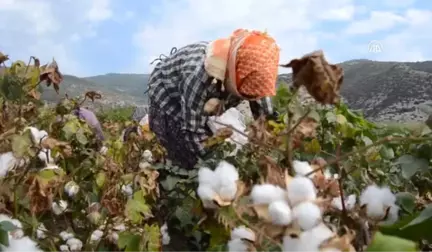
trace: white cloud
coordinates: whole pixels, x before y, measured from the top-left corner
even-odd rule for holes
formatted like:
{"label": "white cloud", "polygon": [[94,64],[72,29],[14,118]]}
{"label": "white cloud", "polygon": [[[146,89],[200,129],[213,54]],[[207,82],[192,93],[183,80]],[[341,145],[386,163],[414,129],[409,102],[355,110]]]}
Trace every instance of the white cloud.
{"label": "white cloud", "polygon": [[[135,70],[148,72],[152,67],[148,64],[151,55],[165,54],[169,53],[172,47],[180,47],[193,42],[204,40],[211,40],[221,37],[229,36],[234,29],[241,28],[266,30],[275,37],[282,49],[281,54],[281,61],[286,62],[295,57],[299,57],[313,50],[318,49],[318,34],[313,28],[322,20],[348,20],[352,18],[354,13],[353,0],[335,0],[326,2],[319,0],[296,1],[280,0],[272,0],[270,5],[268,1],[258,0],[209,0],[205,1],[195,0],[187,0],[171,1],[167,0],[161,2],[161,6],[156,7],[153,14],[159,18],[151,23],[144,23],[141,28],[134,36],[134,42],[140,52],[136,64]],[[332,15],[323,15],[323,13],[332,13]]]}
{"label": "white cloud", "polygon": [[58,63],[62,72],[78,74],[86,74],[86,68],[79,65],[73,52],[72,47],[86,38],[96,36],[96,31],[97,23],[110,18],[112,14],[110,7],[110,0],[77,0],[73,1],[63,0],[54,1],[48,0],[0,0],[0,34],[2,34],[0,48],[4,53],[9,54],[12,60],[25,59],[32,55],[40,58],[42,62],[50,62],[54,56]]}
{"label": "white cloud", "polygon": [[89,21],[98,22],[103,21],[112,17],[113,13],[110,7],[110,0],[92,0],[92,3],[90,8],[87,13],[87,17]]}
{"label": "white cloud", "polygon": [[398,24],[403,23],[407,20],[404,17],[387,11],[372,11],[369,18],[367,19],[356,21],[351,23],[345,32],[350,35],[365,34],[371,34],[376,32],[390,29]]}

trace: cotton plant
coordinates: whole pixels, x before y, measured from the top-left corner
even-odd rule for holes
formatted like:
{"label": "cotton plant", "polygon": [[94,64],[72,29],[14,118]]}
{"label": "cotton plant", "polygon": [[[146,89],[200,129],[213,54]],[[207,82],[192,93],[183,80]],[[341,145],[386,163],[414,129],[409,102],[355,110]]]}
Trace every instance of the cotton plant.
{"label": "cotton plant", "polygon": [[7,221],[14,225],[17,228],[8,232],[8,238],[9,244],[8,246],[0,245],[1,250],[8,252],[22,251],[39,252],[43,251],[38,247],[37,243],[28,237],[24,235],[22,224],[19,220],[10,217],[4,214],[0,214],[0,222]]}
{"label": "cotton plant", "polygon": [[80,189],[79,185],[75,182],[74,181],[70,181],[66,183],[64,187],[64,190],[67,195],[72,198],[78,193]]}
{"label": "cotton plant", "polygon": [[239,179],[239,175],[237,169],[231,164],[225,161],[221,161],[218,165],[214,171],[207,167],[203,167],[199,169],[198,175],[198,179],[199,185],[197,191],[198,195],[202,201],[205,208],[216,208],[217,205],[222,206],[229,205],[235,198],[237,191],[237,182]]}
{"label": "cotton plant", "polygon": [[229,240],[227,245],[228,249],[228,251],[233,252],[244,252],[253,251],[254,249],[254,244],[256,240],[256,236],[254,232],[248,228],[244,226],[240,226],[236,228],[235,228],[231,231],[231,235],[230,240]]}

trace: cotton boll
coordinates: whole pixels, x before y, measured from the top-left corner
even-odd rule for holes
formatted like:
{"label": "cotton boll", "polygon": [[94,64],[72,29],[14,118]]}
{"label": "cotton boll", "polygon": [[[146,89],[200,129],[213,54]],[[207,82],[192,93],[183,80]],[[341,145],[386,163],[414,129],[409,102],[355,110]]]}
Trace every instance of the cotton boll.
{"label": "cotton boll", "polygon": [[75,234],[64,231],[62,231],[59,235],[62,239],[64,241],[68,241],[66,240],[70,239],[74,237],[74,235]]}
{"label": "cotton boll", "polygon": [[301,236],[301,246],[303,251],[317,251],[317,250],[322,243],[335,235],[335,233],[330,230],[324,223],[321,223],[313,228],[302,233]]}
{"label": "cotton boll", "polygon": [[231,232],[231,240],[240,239],[246,239],[246,240],[254,242],[256,239],[255,233],[251,230],[250,229],[245,227],[246,226],[241,226],[234,228]]}
{"label": "cotton boll", "polygon": [[64,244],[62,245],[60,245],[59,249],[61,250],[59,251],[65,252],[69,252],[70,251],[68,245]]}
{"label": "cotton boll", "polygon": [[64,187],[64,190],[66,194],[70,197],[74,197],[79,191],[80,188],[79,187],[77,183],[73,181],[69,181]]}
{"label": "cotton boll", "polygon": [[162,238],[162,244],[164,245],[168,245],[170,242],[170,236],[169,236],[167,223],[166,222],[161,226],[160,231]]}
{"label": "cotton boll", "polygon": [[26,236],[19,239],[9,239],[9,245],[6,249],[3,245],[1,245],[4,250],[2,251],[9,252],[25,251],[34,252],[42,252],[42,250],[38,247],[37,243],[30,239],[30,238]]}
{"label": "cotton boll", "polygon": [[93,231],[90,238],[91,242],[97,242],[101,239],[103,235],[103,231],[99,230],[94,230],[96,231]]}
{"label": "cotton boll", "polygon": [[296,221],[300,227],[304,230],[308,230],[314,227],[320,223],[321,222],[322,214],[320,208],[315,204],[311,202],[303,202],[294,207],[293,210],[293,216]]}
{"label": "cotton boll", "polygon": [[38,129],[34,127],[27,127],[23,130],[29,130],[31,134],[33,142],[36,144],[39,144],[40,140],[39,133],[39,129]]}
{"label": "cotton boll", "polygon": [[67,240],[66,244],[68,245],[71,251],[80,251],[82,248],[83,244],[79,239],[75,238],[70,238],[72,239]]}
{"label": "cotton boll", "polygon": [[264,184],[260,185],[254,185],[251,192],[250,196],[254,204],[269,204],[274,201],[283,200],[287,199],[286,198],[286,191],[280,187],[277,186],[272,184]]}
{"label": "cotton boll", "polygon": [[384,205],[389,206],[393,205],[396,201],[396,196],[391,192],[390,188],[386,187],[382,187],[380,191],[380,197]]}
{"label": "cotton boll", "polygon": [[58,202],[53,202],[52,205],[52,211],[55,213],[53,214],[59,215],[63,213],[67,208],[68,204],[66,201],[62,200],[61,200],[57,203]]}
{"label": "cotton boll", "polygon": [[[344,200],[345,206],[346,209],[349,210],[353,209],[356,203],[356,196],[357,195],[354,194],[350,195]],[[342,211],[343,209],[341,196],[333,198],[333,199],[331,203],[332,207]]]}
{"label": "cotton boll", "polygon": [[10,171],[19,163],[17,158],[15,158],[12,152],[8,152],[0,154],[0,177],[2,177],[6,176],[9,171]]}
{"label": "cotton boll", "polygon": [[216,195],[216,193],[209,185],[203,184],[201,184],[198,186],[197,193],[201,200],[206,200],[213,201]]}
{"label": "cotton boll", "polygon": [[112,232],[111,230],[107,236],[107,238],[111,243],[116,244],[117,244],[119,237],[118,233],[116,232]]}
{"label": "cotton boll", "polygon": [[153,162],[153,156],[151,151],[149,150],[145,150],[142,155],[142,157],[145,161],[149,162]]}
{"label": "cotton boll", "polygon": [[108,148],[106,146],[102,146],[100,150],[99,151],[100,154],[102,155],[106,155],[108,151]]}
{"label": "cotton boll", "polygon": [[399,218],[399,207],[397,205],[393,204],[390,207],[388,214],[385,220],[381,222],[380,221],[380,225],[391,225],[395,223]]}
{"label": "cotton boll", "polygon": [[[296,175],[305,176],[309,173],[313,171],[313,169],[308,162],[303,161],[299,161],[295,160],[294,162],[293,160],[293,168],[296,174]],[[307,177],[311,178],[316,174],[314,173],[310,175]]]}
{"label": "cotton boll", "polygon": [[372,201],[376,200],[379,196],[381,192],[380,188],[378,186],[374,185],[370,185],[361,193],[360,198],[360,205],[364,205],[367,204]]}
{"label": "cotton boll", "polygon": [[296,177],[291,180],[287,187],[287,193],[289,201],[292,207],[304,201],[311,201],[316,199],[316,192],[315,187],[312,181],[309,179],[305,177]]}
{"label": "cotton boll", "polygon": [[286,252],[290,251],[295,252],[300,251],[299,249],[301,246],[301,242],[300,237],[283,236],[283,251]]}
{"label": "cotton boll", "polygon": [[126,228],[125,224],[121,223],[123,224],[119,224],[113,227],[113,230],[120,231],[125,231],[126,229]]}
{"label": "cotton boll", "polygon": [[237,192],[237,184],[234,182],[230,182],[232,183],[226,183],[220,187],[218,195],[224,200],[229,201],[235,200],[234,199]]}
{"label": "cotton boll", "polygon": [[239,180],[239,175],[237,169],[231,164],[225,161],[221,161],[216,168],[214,172],[219,179],[221,185],[225,185],[227,183],[231,183],[236,181]]}
{"label": "cotton boll", "polygon": [[284,226],[290,224],[292,220],[292,213],[290,208],[286,201],[279,200],[281,201],[275,201],[271,203],[268,207],[269,215],[271,219],[271,221],[275,224]]}
{"label": "cotton boll", "polygon": [[38,227],[36,231],[36,235],[38,239],[45,239],[47,236],[45,232],[47,232],[47,230],[43,223],[41,223]]}
{"label": "cotton boll", "polygon": [[385,208],[386,208],[383,204],[380,198],[377,198],[373,200],[369,200],[369,201],[366,205],[366,214],[369,218],[376,219],[380,219],[384,218],[385,214]]}
{"label": "cotton boll", "polygon": [[235,240],[230,240],[227,245],[228,247],[228,251],[231,252],[246,252],[248,251],[248,247],[246,243],[240,239],[233,239]]}
{"label": "cotton boll", "polygon": [[126,196],[128,197],[132,197],[133,193],[133,189],[131,184],[125,184],[127,185],[122,185],[121,188],[122,193]]}
{"label": "cotton boll", "polygon": [[198,174],[198,180],[199,184],[205,184],[210,186],[215,189],[219,186],[218,183],[219,183],[218,178],[214,171],[207,167],[203,167],[199,169]]}
{"label": "cotton boll", "polygon": [[149,162],[145,161],[141,161],[139,164],[140,171],[141,170],[145,170],[149,168],[151,168],[151,164]]}

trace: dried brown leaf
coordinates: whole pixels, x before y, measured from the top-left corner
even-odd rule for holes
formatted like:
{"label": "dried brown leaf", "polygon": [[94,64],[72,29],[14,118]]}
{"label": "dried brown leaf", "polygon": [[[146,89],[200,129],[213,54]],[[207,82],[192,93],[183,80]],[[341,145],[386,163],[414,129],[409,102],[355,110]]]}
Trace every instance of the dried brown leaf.
{"label": "dried brown leaf", "polygon": [[301,85],[305,86],[310,95],[317,101],[323,104],[337,104],[340,100],[340,88],[343,82],[343,69],[338,65],[329,64],[325,58],[322,50],[318,50],[303,56],[302,58],[293,60],[287,64],[281,66],[283,67],[292,68],[293,73],[294,87],[298,89]]}
{"label": "dried brown leaf", "polygon": [[59,70],[57,62],[53,59],[52,63],[45,67],[43,67],[43,70],[40,76],[40,81],[46,81],[48,88],[52,83],[57,95],[59,92],[59,86],[62,81],[63,81],[63,77]]}
{"label": "dried brown leaf", "polygon": [[285,178],[286,174],[284,173],[284,169],[278,166],[277,162],[276,162],[270,157],[266,155],[262,155],[259,161],[259,163],[260,167],[264,174],[265,174],[264,183],[267,183],[277,185],[283,188],[286,184]]}
{"label": "dried brown leaf", "polygon": [[94,91],[89,91],[85,93],[85,97],[89,98],[93,103],[96,99],[101,99],[102,97],[102,95]]}

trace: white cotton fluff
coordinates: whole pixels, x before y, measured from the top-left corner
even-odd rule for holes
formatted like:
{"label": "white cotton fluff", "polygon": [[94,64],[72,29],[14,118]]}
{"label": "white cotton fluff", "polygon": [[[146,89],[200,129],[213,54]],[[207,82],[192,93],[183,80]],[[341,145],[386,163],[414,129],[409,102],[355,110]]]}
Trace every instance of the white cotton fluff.
{"label": "white cotton fluff", "polygon": [[272,184],[263,184],[261,185],[254,185],[251,191],[251,192],[250,196],[254,204],[269,204],[272,202],[282,200],[286,200],[286,191],[280,187]]}
{"label": "white cotton fluff", "polygon": [[120,231],[125,231],[126,229],[126,228],[125,224],[121,223],[122,224],[115,225],[113,228],[113,230]]}
{"label": "white cotton fluff", "polygon": [[79,186],[76,182],[72,181],[69,181],[69,182],[65,184],[64,189],[65,193],[70,197],[74,197],[79,191]]}
{"label": "white cotton fluff", "polygon": [[169,236],[167,223],[166,222],[161,226],[160,231],[162,238],[162,244],[164,245],[168,245],[170,242],[170,236]]}
{"label": "white cotton fluff", "polygon": [[26,236],[19,239],[9,239],[9,246],[7,247],[0,245],[1,246],[3,251],[6,252],[15,252],[19,251],[34,252],[42,252],[42,250],[38,247],[37,243],[30,239],[30,238]]}
{"label": "white cotton fluff", "polygon": [[[344,200],[346,210],[350,210],[353,209],[356,203],[356,196],[357,195],[354,194],[350,195],[345,199]],[[341,196],[340,196],[332,199],[331,205],[335,208],[342,211],[343,209]]]}
{"label": "white cotton fluff", "polygon": [[125,184],[121,186],[121,190],[124,195],[130,198],[131,196],[132,198],[133,193],[133,189],[131,184],[126,184],[125,186]]}
{"label": "white cotton fluff", "polygon": [[149,162],[153,162],[153,156],[151,151],[149,150],[145,150],[142,155],[142,157],[145,161]]}
{"label": "white cotton fluff", "polygon": [[251,230],[247,228],[244,226],[240,226],[235,228],[231,231],[231,240],[240,239],[245,239],[254,242],[256,239],[255,233]]}
{"label": "white cotton fluff", "polygon": [[391,206],[395,204],[396,198],[394,194],[387,187],[381,188],[375,185],[370,185],[364,190],[360,196],[360,206],[366,205],[366,213],[368,217],[376,219],[380,219],[385,217],[385,212],[386,208]]}
{"label": "white cotton fluff", "polygon": [[69,252],[70,251],[68,245],[64,244],[63,244],[61,245],[60,245],[59,249],[61,250],[59,251],[65,252]]}
{"label": "white cotton fluff", "polygon": [[287,187],[287,191],[288,199],[292,207],[304,201],[312,201],[316,199],[316,191],[315,186],[311,180],[309,178],[296,176],[298,177],[293,178]]}
{"label": "white cotton fluff", "polygon": [[90,239],[91,242],[97,242],[101,239],[103,235],[103,231],[99,230],[96,230],[92,232]]}
{"label": "white cotton fluff", "polygon": [[[296,175],[303,176],[307,176],[305,175],[313,171],[313,169],[309,163],[305,161],[300,161],[297,160],[293,161],[293,168],[296,174]],[[312,178],[315,174],[316,173],[313,173],[307,177]]]}
{"label": "white cotton fluff", "polygon": [[199,184],[206,185],[210,186],[210,187],[215,189],[215,190],[219,187],[219,183],[218,178],[214,171],[207,167],[203,167],[199,169],[198,174],[198,180]]}
{"label": "white cotton fluff", "polygon": [[209,185],[204,184],[200,184],[198,187],[197,192],[198,195],[201,200],[202,200],[204,208],[207,208],[212,209],[217,208],[217,205],[213,203],[213,201],[217,194],[216,193]]}
{"label": "white cotton fluff", "polygon": [[319,246],[325,241],[335,235],[325,224],[322,223],[307,231],[303,232],[297,237],[283,236],[283,245],[284,251],[320,251]]}
{"label": "white cotton fluff", "polygon": [[41,223],[38,227],[36,231],[36,235],[38,239],[45,239],[47,236],[45,232],[47,232],[47,230],[43,223]]}
{"label": "white cotton fluff", "polygon": [[111,243],[116,244],[117,244],[119,237],[118,233],[116,232],[111,231],[107,236],[107,238]]}
{"label": "white cotton fluff", "polygon": [[108,148],[106,146],[102,146],[100,150],[99,151],[100,154],[102,155],[106,155],[108,151]]}
{"label": "white cotton fluff", "polygon": [[6,176],[8,172],[12,170],[16,167],[20,167],[24,166],[26,162],[25,161],[24,159],[18,159],[14,157],[13,152],[8,152],[0,154],[0,178]]}
{"label": "white cotton fluff", "polygon": [[379,224],[382,225],[391,225],[395,223],[396,223],[399,218],[399,206],[395,205],[397,204],[394,204],[390,205],[390,208],[385,220],[380,222]]}
{"label": "white cotton fluff", "polygon": [[269,215],[271,220],[273,224],[285,226],[285,225],[289,225],[292,221],[292,212],[287,202],[283,200],[278,200],[280,201],[275,201],[269,204],[268,209]]}
{"label": "white cotton fluff", "polygon": [[315,204],[311,202],[302,202],[293,208],[293,215],[294,219],[303,230],[309,230],[317,225],[321,222],[322,218],[322,214],[320,208]]}
{"label": "white cotton fluff", "polygon": [[[233,200],[236,194],[237,190],[237,180],[239,179],[239,175],[235,167],[231,164],[225,161],[221,161],[217,167],[214,171],[206,167],[201,167],[198,173],[198,178],[199,186],[197,191],[198,195],[203,201],[212,201],[216,195],[219,195],[221,199],[228,201]],[[205,203],[205,205],[209,205],[209,202]]]}
{"label": "white cotton fluff", "polygon": [[68,241],[66,240],[70,239],[74,237],[74,235],[75,234],[64,231],[61,231],[63,232],[60,232],[59,236],[61,237],[63,241]]}
{"label": "white cotton fluff", "polygon": [[67,207],[68,207],[68,203],[66,201],[62,200],[61,200],[57,203],[58,202],[53,202],[52,205],[52,210],[54,214],[59,215],[66,211]]}
{"label": "white cotton fluff", "polygon": [[70,238],[72,239],[68,239],[66,243],[69,247],[70,250],[73,251],[80,251],[82,249],[83,245],[82,241],[76,238]]}
{"label": "white cotton fluff", "polygon": [[240,239],[232,239],[234,240],[230,240],[227,245],[228,247],[228,251],[231,252],[246,252],[248,251],[248,247],[246,243]]}

